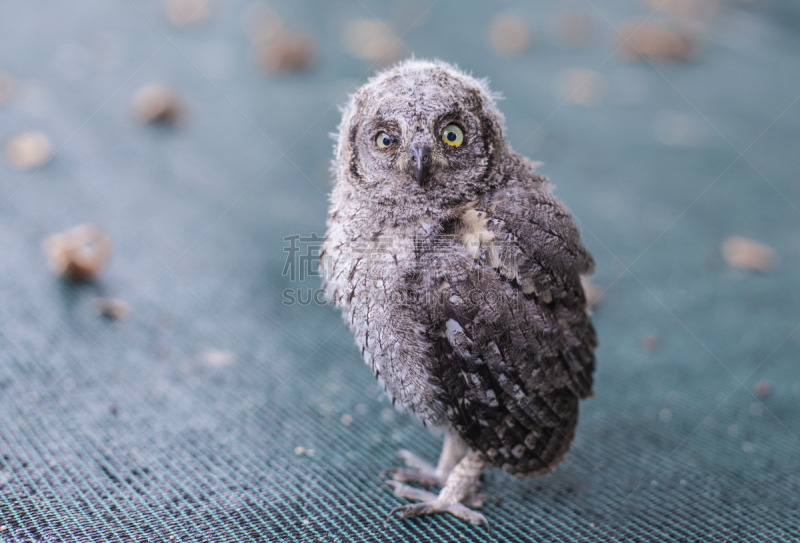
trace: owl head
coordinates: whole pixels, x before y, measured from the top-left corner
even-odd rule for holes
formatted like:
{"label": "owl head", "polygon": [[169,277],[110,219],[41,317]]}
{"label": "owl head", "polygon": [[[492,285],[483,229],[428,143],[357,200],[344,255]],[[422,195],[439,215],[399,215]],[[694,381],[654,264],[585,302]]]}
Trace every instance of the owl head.
{"label": "owl head", "polygon": [[502,116],[495,104],[496,96],[489,91],[486,81],[478,80],[449,64],[411,59],[377,75],[355,93],[343,110],[343,118],[339,130],[334,162],[339,188],[377,214],[389,213],[399,220],[413,218],[426,213],[441,213],[497,186],[502,176],[497,174],[501,154],[506,152]]}

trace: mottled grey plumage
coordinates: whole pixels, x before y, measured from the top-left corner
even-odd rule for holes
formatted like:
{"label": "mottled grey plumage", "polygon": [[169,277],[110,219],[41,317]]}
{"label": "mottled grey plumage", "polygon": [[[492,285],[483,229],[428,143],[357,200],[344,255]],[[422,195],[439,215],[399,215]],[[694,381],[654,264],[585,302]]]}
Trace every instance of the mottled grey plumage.
{"label": "mottled grey plumage", "polygon": [[[343,113],[334,160],[337,181],[332,194],[323,258],[328,296],[340,308],[366,361],[391,400],[426,424],[446,429],[451,444],[436,470],[405,451],[405,457],[423,483],[447,483],[437,500],[399,509],[404,516],[446,511],[476,522],[486,522],[481,515],[464,509],[467,492],[474,490],[482,467],[494,465],[521,477],[549,472],[565,457],[575,433],[579,400],[591,394],[596,338],[587,314],[580,276],[591,272],[594,264],[567,209],[551,194],[549,182],[534,172],[534,164],[511,149],[504,139],[503,119],[486,84],[445,63],[410,60],[374,77],[351,98]],[[464,143],[458,148],[442,140],[442,129],[453,122],[463,130]],[[424,501],[434,495],[394,483],[398,495]],[[429,149],[430,168],[425,169],[424,182],[418,182],[420,149]],[[413,480],[411,470],[395,470],[395,480]],[[382,149],[375,140],[383,132],[390,144]],[[466,486],[455,479],[470,477]]]}

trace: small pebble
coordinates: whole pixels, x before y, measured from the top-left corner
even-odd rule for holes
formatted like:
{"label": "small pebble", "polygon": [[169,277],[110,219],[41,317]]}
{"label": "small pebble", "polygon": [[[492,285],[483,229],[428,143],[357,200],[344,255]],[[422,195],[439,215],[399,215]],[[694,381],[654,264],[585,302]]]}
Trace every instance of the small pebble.
{"label": "small pebble", "polygon": [[763,398],[768,397],[771,393],[771,384],[767,381],[762,380],[756,383],[755,388],[755,392],[758,397]]}
{"label": "small pebble", "polygon": [[352,55],[363,60],[376,63],[380,66],[392,64],[401,59],[403,54],[403,48],[400,43],[390,30],[388,24],[383,21],[368,19],[356,19],[348,23],[345,29],[343,40],[346,50]]}
{"label": "small pebble", "polygon": [[630,60],[642,59],[672,61],[684,61],[689,60],[695,55],[696,45],[694,41],[689,35],[675,29],[655,23],[637,21],[626,24],[621,28],[620,49],[624,57]]}
{"label": "small pebble", "polygon": [[133,99],[133,109],[135,117],[142,123],[176,124],[184,115],[184,108],[182,99],[168,86],[158,83],[151,83],[141,88],[135,95]]}
{"label": "small pebble", "polygon": [[313,457],[315,454],[315,450],[313,449],[307,449],[305,453],[307,457]]}
{"label": "small pebble", "polygon": [[665,408],[660,411],[659,416],[659,417],[662,422],[668,422],[670,421],[672,417],[672,413],[670,409]]}
{"label": "small pebble", "polygon": [[274,8],[262,3],[254,3],[249,6],[245,12],[244,29],[251,42],[252,48],[252,54],[256,62],[263,70],[273,74],[300,71],[309,67],[315,59],[317,47],[315,41],[308,35],[302,32],[285,28],[282,18]]}
{"label": "small pebble", "polygon": [[296,446],[298,447],[295,447],[294,451],[296,455],[304,455],[306,454],[306,450],[305,448],[301,446]]}
{"label": "small pebble", "polygon": [[346,426],[350,426],[353,422],[353,418],[352,416],[348,414],[344,414],[341,418],[341,423],[345,425]]}
{"label": "small pebble", "polygon": [[661,342],[659,338],[655,336],[651,335],[644,335],[641,340],[641,345],[642,349],[646,352],[652,353],[657,352],[660,348]]}
{"label": "small pebble", "polygon": [[0,532],[3,532],[7,530],[7,526],[3,525],[0,525]]}
{"label": "small pebble", "polygon": [[754,450],[754,446],[751,442],[745,441],[744,441],[741,446],[743,452],[748,453],[748,454],[753,452]]}
{"label": "small pebble", "polygon": [[206,364],[210,367],[217,368],[231,366],[236,362],[236,354],[230,351],[214,349],[210,349],[205,352],[203,357]]}
{"label": "small pebble", "polygon": [[95,311],[98,315],[108,317],[114,320],[123,320],[127,315],[130,309],[128,304],[122,300],[114,298],[94,298],[93,303]]}
{"label": "small pebble", "polygon": [[489,29],[489,41],[496,53],[501,56],[508,57],[519,56],[526,52],[530,46],[533,37],[533,33],[528,24],[518,16],[508,15],[501,15],[493,20]]}
{"label": "small pebble", "polygon": [[9,140],[5,147],[5,155],[9,163],[13,166],[19,169],[31,169],[41,165],[47,161],[51,155],[51,145],[47,136],[40,132],[29,132],[15,136]]}
{"label": "small pebble", "polygon": [[15,85],[14,79],[10,75],[0,72],[0,104],[4,104],[8,102],[12,95],[14,91]]}
{"label": "small pebble", "polygon": [[721,250],[723,258],[732,266],[739,268],[767,272],[773,270],[778,264],[780,259],[778,255],[774,250],[767,246],[752,240],[736,236],[732,236],[725,240],[722,246]]}
{"label": "small pebble", "polygon": [[167,0],[166,7],[166,14],[169,21],[175,28],[182,28],[183,26],[196,24],[208,18],[210,11],[211,0]]}
{"label": "small pebble", "polygon": [[273,74],[300,71],[309,67],[313,62],[316,56],[316,44],[308,35],[297,31],[282,31],[273,37],[258,39],[253,42],[253,53],[259,66],[266,71]]}
{"label": "small pebble", "polygon": [[54,273],[60,276],[77,281],[90,281],[96,279],[104,269],[112,253],[112,244],[110,240],[100,228],[92,224],[83,224],[64,232],[52,235],[45,239],[42,246],[47,258],[49,266]]}

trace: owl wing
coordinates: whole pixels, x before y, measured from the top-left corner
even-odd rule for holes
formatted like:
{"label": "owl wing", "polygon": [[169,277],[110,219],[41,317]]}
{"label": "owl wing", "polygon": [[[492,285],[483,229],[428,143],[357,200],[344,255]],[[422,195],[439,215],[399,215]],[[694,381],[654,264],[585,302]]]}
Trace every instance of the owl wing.
{"label": "owl wing", "polygon": [[513,182],[470,206],[453,230],[471,258],[454,266],[439,321],[443,329],[435,343],[436,370],[445,392],[450,421],[465,440],[507,471],[521,475],[548,472],[565,456],[575,431],[578,399],[591,395],[596,337],[586,311],[586,302],[579,275],[592,271],[593,263],[567,210],[550,195],[545,179],[533,177],[522,182]]}
{"label": "owl wing", "polygon": [[[580,234],[569,211],[551,194],[546,179],[533,175],[488,195],[483,203],[487,210],[487,229],[493,239],[479,256],[490,265],[496,265],[500,278],[509,284],[520,299],[516,316],[528,320],[522,325],[529,346],[538,354],[537,358],[552,365],[547,383],[566,386],[580,398],[591,395],[594,354],[597,344],[595,333],[587,314],[586,299],[580,277],[594,271],[594,261],[581,242]],[[499,254],[499,261],[492,262],[495,253]]]}

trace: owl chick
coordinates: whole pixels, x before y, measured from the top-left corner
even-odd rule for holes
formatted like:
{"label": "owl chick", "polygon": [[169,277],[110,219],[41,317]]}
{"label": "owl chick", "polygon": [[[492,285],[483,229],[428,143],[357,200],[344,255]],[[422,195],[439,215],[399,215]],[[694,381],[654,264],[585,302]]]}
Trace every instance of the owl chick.
{"label": "owl chick", "polygon": [[[427,425],[444,431],[445,439],[439,463],[434,467],[407,450],[398,452],[408,467],[386,470],[394,477],[388,482],[397,496],[418,502],[394,508],[404,518],[445,511],[475,524],[488,524],[484,516],[469,507],[480,507],[480,479],[485,468],[495,466],[520,477],[549,473],[565,458],[576,430],[579,400],[591,395],[596,336],[589,319],[580,276],[593,272],[593,262],[567,209],[553,195],[546,179],[534,172],[534,164],[513,151],[504,138],[504,120],[485,81],[478,80],[447,63],[409,60],[374,77],[352,96],[344,110],[333,161],[337,179],[331,198],[326,239],[322,254],[326,291],[333,304],[340,307],[364,359],[393,403]],[[438,494],[405,484],[410,482],[443,487]]]}

